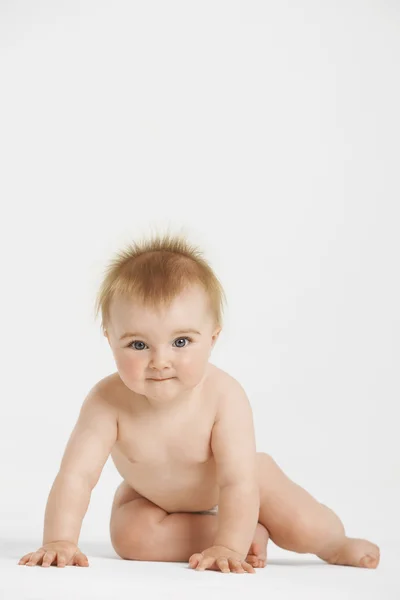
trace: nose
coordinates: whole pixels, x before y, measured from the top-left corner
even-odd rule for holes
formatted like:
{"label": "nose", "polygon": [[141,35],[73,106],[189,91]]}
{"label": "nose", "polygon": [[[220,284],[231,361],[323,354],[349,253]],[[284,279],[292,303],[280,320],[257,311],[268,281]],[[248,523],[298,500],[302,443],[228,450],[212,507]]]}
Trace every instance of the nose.
{"label": "nose", "polygon": [[161,350],[155,350],[152,355],[150,366],[155,369],[160,371],[171,364],[168,355],[168,351],[160,349]]}

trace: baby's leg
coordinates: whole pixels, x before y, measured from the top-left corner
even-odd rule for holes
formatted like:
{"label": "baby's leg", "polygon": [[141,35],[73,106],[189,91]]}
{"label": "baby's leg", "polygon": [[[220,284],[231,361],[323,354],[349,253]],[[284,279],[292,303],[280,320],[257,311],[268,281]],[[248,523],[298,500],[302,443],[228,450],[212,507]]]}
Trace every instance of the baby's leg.
{"label": "baby's leg", "polygon": [[150,556],[155,533],[158,529],[158,524],[167,516],[167,512],[142,496],[127,483],[123,481],[118,487],[114,496],[109,525],[111,542],[116,553],[122,558],[130,560],[151,560]]}
{"label": "baby's leg", "polygon": [[[213,545],[218,529],[218,514],[213,510],[200,512],[180,512],[168,514],[159,524],[155,539],[157,546],[153,560],[187,562],[193,554],[199,553]],[[261,524],[257,523],[252,542],[245,560],[255,568],[264,568],[266,563],[266,549],[269,536],[265,527]]]}
{"label": "baby's leg", "polygon": [[[211,510],[204,514],[187,512],[169,513],[142,496],[126,483],[122,482],[115,493],[110,520],[110,532],[112,545],[117,554],[123,559],[134,560],[176,562],[187,562],[191,555],[200,552],[212,545],[217,532],[218,522],[217,511]],[[252,544],[249,549],[248,562],[254,567],[264,567],[265,563],[268,534],[264,527],[258,523],[255,532]]]}
{"label": "baby's leg", "polygon": [[[121,558],[132,560],[177,562],[187,562],[191,556],[211,546],[216,535],[218,524],[218,518],[215,510],[206,511],[202,513],[180,512],[171,514],[142,496],[124,481],[117,488],[114,498],[110,520],[110,531],[111,541],[114,549]],[[264,567],[268,534],[263,526],[258,523],[256,529],[248,558],[253,567]]]}
{"label": "baby's leg", "polygon": [[259,520],[267,529],[273,542],[280,547],[300,553],[311,553],[330,563],[375,568],[379,562],[379,547],[366,540],[350,538],[346,537],[343,525],[338,517],[331,509],[317,501],[305,490],[288,478],[270,456],[264,453],[257,453],[258,467],[258,477],[260,489],[260,511]]}

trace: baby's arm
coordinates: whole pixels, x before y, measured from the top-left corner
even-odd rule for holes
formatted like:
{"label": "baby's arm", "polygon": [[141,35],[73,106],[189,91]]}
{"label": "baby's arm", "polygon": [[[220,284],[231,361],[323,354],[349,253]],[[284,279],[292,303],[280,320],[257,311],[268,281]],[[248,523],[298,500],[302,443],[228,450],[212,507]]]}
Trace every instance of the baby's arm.
{"label": "baby's arm", "polygon": [[77,545],[83,520],[89,504],[92,491],[99,479],[101,472],[115,442],[117,437],[117,420],[115,411],[111,404],[101,396],[98,383],[90,391],[84,401],[76,424],[71,434],[64,453],[59,470],[50,492],[45,512],[43,544],[61,540],[69,541]]}
{"label": "baby's arm", "polygon": [[244,390],[234,378],[224,391],[224,397],[220,400],[216,422],[212,432],[211,445],[216,465],[217,482],[219,487],[218,530],[214,542],[214,546],[223,546],[246,556],[253,538],[259,515],[259,490],[257,472],[255,436],[251,406]]}

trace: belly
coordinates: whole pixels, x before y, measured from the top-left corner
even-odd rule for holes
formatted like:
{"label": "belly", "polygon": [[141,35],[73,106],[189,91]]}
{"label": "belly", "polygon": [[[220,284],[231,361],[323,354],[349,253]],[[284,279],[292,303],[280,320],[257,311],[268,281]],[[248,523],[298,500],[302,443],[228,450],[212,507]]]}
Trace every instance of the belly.
{"label": "belly", "polygon": [[212,456],[204,462],[195,462],[188,460],[170,460],[166,459],[150,461],[129,459],[119,448],[114,447],[111,457],[121,477],[137,492],[169,513],[176,512],[194,512],[208,510],[218,503],[219,491],[216,481],[215,462]]}

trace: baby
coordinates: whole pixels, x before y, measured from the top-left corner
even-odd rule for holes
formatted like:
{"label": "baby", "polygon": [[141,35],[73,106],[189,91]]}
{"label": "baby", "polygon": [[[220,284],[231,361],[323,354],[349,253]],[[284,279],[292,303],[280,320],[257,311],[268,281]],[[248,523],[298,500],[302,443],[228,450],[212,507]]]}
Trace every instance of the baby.
{"label": "baby", "polygon": [[331,564],[376,568],[379,562],[379,548],[369,541],[346,537],[342,523],[332,510],[319,502],[285,475],[270,455],[256,451],[252,411],[244,389],[233,377],[208,361],[221,329],[224,292],[220,283],[201,253],[182,237],[166,234],[128,247],[111,262],[97,297],[97,314],[101,310],[103,331],[114,355],[117,372],[99,381],[88,393],[68,442],[46,506],[42,547],[20,558],[20,565],[88,566],[88,558],[78,547],[81,526],[88,507],[92,491],[110,454],[123,480],[116,490],[110,516],[110,538],[114,549],[121,558],[131,560],[188,562],[192,569],[255,574],[255,568],[265,567],[268,538],[282,548],[301,553],[312,553]]}

